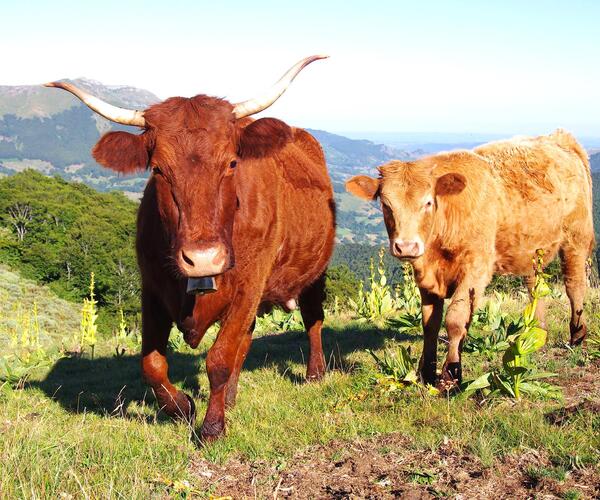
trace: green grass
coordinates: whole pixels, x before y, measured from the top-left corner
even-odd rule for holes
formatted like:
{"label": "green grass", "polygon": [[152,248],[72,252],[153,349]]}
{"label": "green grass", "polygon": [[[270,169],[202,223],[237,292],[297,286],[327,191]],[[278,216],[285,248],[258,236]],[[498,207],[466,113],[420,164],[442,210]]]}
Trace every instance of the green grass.
{"label": "green grass", "polygon": [[[338,441],[363,439],[394,432],[408,437],[410,450],[436,450],[442,443],[450,441],[454,449],[477,456],[487,468],[506,455],[535,451],[549,458],[553,466],[528,469],[530,477],[559,479],[573,468],[597,467],[600,438],[600,414],[586,411],[578,412],[559,426],[549,423],[547,414],[565,405],[560,402],[524,400],[518,403],[501,399],[481,406],[475,399],[433,397],[412,386],[391,399],[383,396],[372,386],[377,367],[366,349],[381,355],[385,348],[410,347],[415,355],[421,351],[421,336],[403,336],[362,323],[329,318],[323,337],[330,370],[321,383],[303,382],[308,345],[305,334],[298,331],[257,336],[241,375],[237,407],[227,413],[227,436],[209,446],[199,449],[192,438],[193,430],[157,414],[154,399],[140,380],[138,356],[114,357],[106,339],[97,346],[95,360],[86,356],[59,359],[52,368],[31,379],[22,390],[0,390],[0,491],[5,498],[35,497],[52,498],[65,494],[77,497],[124,498],[176,495],[170,484],[187,479],[193,491],[195,478],[189,463],[197,455],[219,464],[237,458],[285,468],[286,460],[307,447]],[[195,397],[200,424],[209,394],[204,364],[206,353],[215,337],[213,332],[195,352],[186,348],[170,354],[171,381]],[[560,343],[564,334],[553,327],[562,324],[568,313],[563,299],[553,301],[549,309],[550,344],[536,359],[543,370],[551,365],[564,376],[573,378],[584,369]],[[483,356],[464,355],[465,378],[475,377],[489,366]],[[515,301],[504,306],[510,312],[519,311],[523,303]],[[598,318],[593,317],[589,329],[598,331]],[[434,480],[417,474],[415,482]],[[446,354],[441,345],[440,360]]]}

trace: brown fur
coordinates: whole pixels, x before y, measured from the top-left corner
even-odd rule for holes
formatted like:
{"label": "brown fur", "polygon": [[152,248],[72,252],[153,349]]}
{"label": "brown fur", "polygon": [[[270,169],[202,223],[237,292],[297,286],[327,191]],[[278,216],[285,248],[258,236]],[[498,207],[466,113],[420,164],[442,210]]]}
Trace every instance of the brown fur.
{"label": "brown fur", "polygon": [[[347,189],[364,198],[380,197],[390,240],[420,237],[424,243],[425,253],[412,262],[423,300],[423,318],[425,345],[421,366],[423,377],[430,383],[435,377],[437,335],[440,328],[444,299],[451,298],[446,317],[446,324],[450,342],[448,355],[441,376],[450,381],[460,378],[460,350],[475,308],[494,273],[524,275],[532,285],[532,260],[537,249],[544,249],[547,264],[559,253],[562,260],[566,287],[571,303],[571,339],[573,343],[581,342],[586,332],[582,314],[585,285],[585,263],[594,245],[590,169],[585,151],[569,133],[558,131],[548,136],[515,139],[487,144],[470,151],[443,153],[413,162],[394,162],[380,167],[380,179],[349,179]],[[429,212],[422,205],[427,196],[435,196],[435,209]]]}
{"label": "brown fur", "polygon": [[[254,319],[261,303],[283,304],[292,299],[298,299],[310,342],[307,379],[319,379],[326,369],[321,344],[321,327],[323,319],[324,273],[333,249],[335,230],[333,193],[322,150],[316,140],[306,132],[272,118],[236,120],[227,101],[205,96],[190,98],[172,98],[145,111],[147,128],[141,136],[122,137],[109,132],[94,149],[94,156],[104,165],[128,172],[135,163],[140,168],[152,167],[154,172],[145,190],[138,217],[137,251],[142,277],[143,373],[167,414],[193,418],[193,402],[169,382],[166,349],[171,323],[176,322],[190,345],[196,347],[210,325],[221,321],[219,336],[207,354],[207,370],[210,383],[210,398],[201,433],[203,439],[215,438],[224,431],[224,408],[234,403],[239,374],[249,348]],[[184,246],[195,245],[200,247],[207,242],[221,242],[227,249],[230,269],[216,277],[218,292],[200,296],[185,295],[186,277],[178,267],[176,257]],[[149,155],[144,162],[140,144]]]}

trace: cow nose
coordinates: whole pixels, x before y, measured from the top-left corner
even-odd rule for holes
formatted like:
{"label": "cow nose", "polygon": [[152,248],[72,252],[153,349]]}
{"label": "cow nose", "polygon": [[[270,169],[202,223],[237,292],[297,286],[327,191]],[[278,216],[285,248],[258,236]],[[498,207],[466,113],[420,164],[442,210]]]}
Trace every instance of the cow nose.
{"label": "cow nose", "polygon": [[419,257],[424,253],[423,244],[418,240],[411,240],[395,239],[392,246],[392,251],[393,255],[399,258],[414,258]]}
{"label": "cow nose", "polygon": [[227,249],[225,245],[221,243],[218,243],[207,246],[193,246],[189,245],[181,248],[178,260],[180,267],[188,277],[201,277],[220,275],[228,269],[229,257]]}

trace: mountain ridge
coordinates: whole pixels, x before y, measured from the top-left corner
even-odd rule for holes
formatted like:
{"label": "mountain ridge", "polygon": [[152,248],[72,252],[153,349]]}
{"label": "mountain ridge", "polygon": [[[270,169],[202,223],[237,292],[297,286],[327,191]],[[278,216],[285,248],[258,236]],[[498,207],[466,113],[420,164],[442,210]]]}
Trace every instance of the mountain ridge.
{"label": "mountain ridge", "polygon": [[[89,153],[101,135],[110,130],[123,130],[138,132],[137,128],[118,125],[104,119],[89,109],[70,93],[41,86],[11,86],[0,86],[0,175],[11,175],[29,168],[50,176],[57,175],[69,181],[81,182],[99,191],[120,190],[131,198],[139,199],[147,182],[147,173],[121,176],[97,164]],[[359,140],[317,129],[307,129],[322,145],[334,187],[338,210],[338,240],[373,244],[384,240],[385,233],[377,211],[371,205],[358,203],[345,192],[343,184],[348,177],[360,173],[373,173],[374,167],[394,159],[408,160],[419,153],[412,153],[364,139]],[[161,100],[150,91],[126,85],[105,85],[100,82],[86,78],[66,80],[116,106],[143,109]]]}

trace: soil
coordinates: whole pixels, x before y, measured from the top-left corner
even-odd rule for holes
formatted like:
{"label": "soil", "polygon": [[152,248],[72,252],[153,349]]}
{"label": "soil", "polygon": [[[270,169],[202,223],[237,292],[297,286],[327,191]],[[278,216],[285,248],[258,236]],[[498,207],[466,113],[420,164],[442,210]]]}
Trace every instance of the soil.
{"label": "soil", "polygon": [[510,456],[496,462],[493,467],[484,467],[476,457],[456,451],[451,442],[447,442],[434,451],[414,451],[408,448],[409,438],[394,434],[353,442],[333,442],[326,446],[313,447],[297,455],[279,472],[275,466],[260,462],[250,463],[233,459],[221,467],[197,457],[191,465],[203,488],[209,489],[215,497],[250,498],[386,499],[391,498],[426,499],[439,497],[496,499],[533,498],[563,498],[566,491],[577,490],[582,498],[600,498],[600,472],[591,469],[570,471],[562,482],[549,478],[536,479],[527,474],[528,467],[551,467],[549,460],[534,451],[517,456]]}
{"label": "soil", "polygon": [[[568,471],[563,481],[528,473],[530,469],[552,468],[552,464],[547,456],[534,450],[518,455],[511,455],[495,461],[492,467],[487,467],[476,457],[457,449],[451,441],[446,441],[437,450],[423,451],[412,450],[409,436],[392,434],[351,442],[335,442],[302,450],[288,461],[277,466],[267,462],[249,462],[234,457],[223,465],[217,465],[197,456],[190,466],[201,488],[211,492],[212,498],[222,497],[236,499],[250,498],[381,499],[393,498],[422,499],[445,497],[464,499],[565,498],[574,491],[579,492],[577,498],[600,498],[600,468],[589,467],[585,469]],[[573,368],[561,374],[556,382],[564,387],[564,406],[546,415],[548,422],[558,426],[563,425],[581,411],[600,413],[600,364],[595,363],[585,369]]]}

